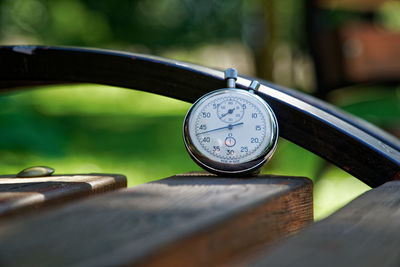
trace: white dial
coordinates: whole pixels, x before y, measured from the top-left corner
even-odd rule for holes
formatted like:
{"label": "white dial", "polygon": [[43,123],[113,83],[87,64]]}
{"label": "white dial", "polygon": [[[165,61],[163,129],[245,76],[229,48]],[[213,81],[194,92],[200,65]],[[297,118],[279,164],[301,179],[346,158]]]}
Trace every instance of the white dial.
{"label": "white dial", "polygon": [[205,96],[195,103],[188,114],[187,123],[187,132],[190,142],[201,157],[204,157],[214,162],[218,162],[224,164],[235,165],[250,162],[269,152],[276,142],[276,124],[274,115],[267,104],[259,97],[244,90],[238,89],[222,89]]}

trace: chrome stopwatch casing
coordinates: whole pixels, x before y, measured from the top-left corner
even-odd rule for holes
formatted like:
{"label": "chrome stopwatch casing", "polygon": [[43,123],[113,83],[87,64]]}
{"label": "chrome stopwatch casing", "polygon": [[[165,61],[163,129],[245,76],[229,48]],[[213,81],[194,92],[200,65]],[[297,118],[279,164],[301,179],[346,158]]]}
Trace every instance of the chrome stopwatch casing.
{"label": "chrome stopwatch casing", "polygon": [[[226,75],[230,88],[225,88],[213,91],[203,96],[196,101],[189,110],[184,120],[183,131],[183,137],[186,149],[193,160],[201,167],[213,173],[220,175],[232,175],[237,176],[257,173],[265,162],[271,157],[275,150],[278,138],[278,126],[276,118],[270,106],[252,90],[236,89],[231,81],[237,77]],[[232,73],[232,69],[227,69],[226,74]]]}

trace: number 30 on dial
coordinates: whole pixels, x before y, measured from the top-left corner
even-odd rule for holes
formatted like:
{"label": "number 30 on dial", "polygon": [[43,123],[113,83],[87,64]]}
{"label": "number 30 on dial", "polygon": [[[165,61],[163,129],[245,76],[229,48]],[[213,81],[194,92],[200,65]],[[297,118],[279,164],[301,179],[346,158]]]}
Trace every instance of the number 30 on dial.
{"label": "number 30 on dial", "polygon": [[269,105],[261,98],[255,94],[243,89],[229,88],[224,88],[212,92],[205,95],[196,101],[188,112],[184,121],[183,135],[186,148],[192,158],[198,165],[211,172],[221,175],[242,175],[256,173],[261,167],[272,155],[275,149],[278,137],[278,128],[275,116]]}

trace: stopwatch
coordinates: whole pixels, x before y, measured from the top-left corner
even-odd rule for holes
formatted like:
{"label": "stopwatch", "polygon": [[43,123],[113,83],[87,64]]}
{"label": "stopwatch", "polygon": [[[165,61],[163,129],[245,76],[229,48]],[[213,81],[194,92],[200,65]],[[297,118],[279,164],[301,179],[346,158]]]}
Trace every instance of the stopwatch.
{"label": "stopwatch", "polygon": [[258,173],[263,164],[272,156],[275,150],[278,138],[278,124],[273,110],[261,97],[256,94],[259,85],[258,81],[253,81],[247,90],[236,88],[237,70],[228,68],[225,72],[225,79],[227,83],[227,88],[219,89],[206,94],[198,99],[191,107],[185,116],[183,127],[183,137],[186,149],[193,160],[204,169],[218,175],[231,175],[238,176]]}

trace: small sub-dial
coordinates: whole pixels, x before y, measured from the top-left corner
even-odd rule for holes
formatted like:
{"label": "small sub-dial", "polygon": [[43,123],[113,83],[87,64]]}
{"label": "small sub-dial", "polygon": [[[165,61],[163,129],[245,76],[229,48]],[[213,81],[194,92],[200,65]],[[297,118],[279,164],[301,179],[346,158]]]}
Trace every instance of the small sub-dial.
{"label": "small sub-dial", "polygon": [[224,142],[226,146],[231,147],[232,147],[236,144],[236,140],[235,138],[231,136],[231,133],[229,136],[225,138],[225,142]]}
{"label": "small sub-dial", "polygon": [[224,122],[229,123],[233,123],[238,121],[241,120],[244,114],[244,110],[242,104],[232,99],[227,99],[218,105],[217,112],[218,118]]}

